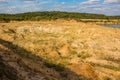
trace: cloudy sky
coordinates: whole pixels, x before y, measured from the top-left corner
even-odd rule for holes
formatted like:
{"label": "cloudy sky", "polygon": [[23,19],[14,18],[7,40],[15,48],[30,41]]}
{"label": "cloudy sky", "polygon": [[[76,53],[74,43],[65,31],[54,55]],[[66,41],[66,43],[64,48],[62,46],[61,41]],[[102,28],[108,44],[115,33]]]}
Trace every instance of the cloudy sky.
{"label": "cloudy sky", "polygon": [[63,11],[76,12],[95,13],[99,14],[112,15],[120,15],[120,0],[0,0],[0,13],[21,13],[26,12],[41,11]]}

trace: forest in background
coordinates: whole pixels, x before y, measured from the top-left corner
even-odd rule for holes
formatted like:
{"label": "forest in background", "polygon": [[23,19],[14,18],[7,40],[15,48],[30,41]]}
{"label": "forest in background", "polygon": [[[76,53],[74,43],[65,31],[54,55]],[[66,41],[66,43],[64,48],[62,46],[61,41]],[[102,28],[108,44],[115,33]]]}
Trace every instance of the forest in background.
{"label": "forest in background", "polygon": [[[71,12],[67,12],[53,11],[45,11],[43,12],[29,12],[25,13],[11,14],[0,14],[0,21],[6,21],[4,22],[15,21],[34,21],[47,20],[51,20],[62,19],[69,20],[73,19],[77,21],[84,21],[82,19],[94,19],[94,21],[97,19],[106,20],[110,21],[108,20],[116,20],[114,19],[119,20],[120,20],[120,16],[107,16],[102,14],[98,14],[84,13]],[[87,20],[89,21],[91,20]]]}

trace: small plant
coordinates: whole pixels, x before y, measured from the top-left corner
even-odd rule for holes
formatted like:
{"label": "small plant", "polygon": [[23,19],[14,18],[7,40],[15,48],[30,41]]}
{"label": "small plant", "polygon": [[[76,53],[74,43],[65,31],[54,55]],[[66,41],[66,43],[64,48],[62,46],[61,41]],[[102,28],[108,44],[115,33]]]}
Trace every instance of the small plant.
{"label": "small plant", "polygon": [[60,63],[56,65],[55,68],[56,71],[63,71],[64,69],[64,65]]}
{"label": "small plant", "polygon": [[118,67],[113,66],[109,65],[103,65],[95,63],[89,63],[94,66],[98,66],[110,69],[116,71],[120,71],[120,68]]}
{"label": "small plant", "polygon": [[49,68],[51,68],[55,65],[51,63],[47,61],[43,64]]}
{"label": "small plant", "polygon": [[81,57],[81,55],[79,54],[76,56]]}
{"label": "small plant", "polygon": [[10,28],[8,32],[11,33],[16,33],[15,30],[11,29]]}
{"label": "small plant", "polygon": [[119,49],[116,48],[112,48],[111,50],[110,48],[110,51],[115,52]]}
{"label": "small plant", "polygon": [[85,55],[84,53],[81,57],[81,58],[85,59],[91,56],[91,54],[90,56],[87,52]]}
{"label": "small plant", "polygon": [[55,69],[55,70],[60,72],[64,70],[64,65],[60,63],[58,64],[54,64],[48,61],[44,63],[46,67],[47,65],[48,68],[52,68]]}
{"label": "small plant", "polygon": [[81,80],[90,80],[85,77],[86,76],[81,75],[79,76],[81,76]]}
{"label": "small plant", "polygon": [[118,63],[120,62],[120,58],[115,58],[112,56],[106,56],[102,57],[102,58],[108,61],[112,61]]}
{"label": "small plant", "polygon": [[69,59],[69,57],[67,56],[61,56],[62,59]]}
{"label": "small plant", "polygon": [[5,27],[5,25],[0,26],[3,27]]}
{"label": "small plant", "polygon": [[74,55],[78,53],[74,50],[71,50],[70,53]]}
{"label": "small plant", "polygon": [[77,55],[79,57],[83,59],[85,59],[89,57],[91,57],[91,55],[83,51],[82,53]]}
{"label": "small plant", "polygon": [[108,77],[106,76],[102,78],[104,79],[102,80],[112,80]]}

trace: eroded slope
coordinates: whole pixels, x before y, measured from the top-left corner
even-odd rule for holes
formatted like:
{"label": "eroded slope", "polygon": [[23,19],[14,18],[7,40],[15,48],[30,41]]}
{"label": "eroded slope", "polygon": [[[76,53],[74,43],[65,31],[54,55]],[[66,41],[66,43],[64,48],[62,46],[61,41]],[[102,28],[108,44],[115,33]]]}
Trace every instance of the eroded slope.
{"label": "eroded slope", "polygon": [[[85,77],[86,79],[95,80],[102,80],[106,79],[119,80],[120,72],[120,62],[119,64],[120,58],[120,29],[114,28],[109,28],[103,27],[93,24],[88,23],[88,24],[72,21],[67,21],[57,20],[59,21],[31,22],[21,22],[1,23],[0,26],[1,26],[0,33],[3,35],[0,35],[1,39],[4,40],[12,42],[13,44],[23,48],[28,51],[30,51],[30,54],[40,57],[48,62],[44,64],[44,65],[51,69],[55,69],[56,73],[58,72],[59,77],[61,77],[60,73],[61,75],[67,78],[61,78],[64,79],[68,79],[68,80],[73,78],[73,75],[71,78],[70,70],[76,74],[77,75],[81,75]],[[25,52],[15,48],[18,51],[24,56],[29,56],[24,54],[27,52]],[[57,65],[57,68],[53,65],[49,64],[50,63]],[[74,78],[74,80],[78,80],[78,78]],[[63,68],[65,68],[68,70],[63,70]],[[38,68],[35,69],[39,70]]]}

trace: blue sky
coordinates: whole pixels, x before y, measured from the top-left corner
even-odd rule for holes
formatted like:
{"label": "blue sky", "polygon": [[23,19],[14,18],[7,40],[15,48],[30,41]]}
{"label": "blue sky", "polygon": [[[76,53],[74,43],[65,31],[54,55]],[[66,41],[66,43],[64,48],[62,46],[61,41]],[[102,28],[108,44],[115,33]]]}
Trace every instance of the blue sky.
{"label": "blue sky", "polygon": [[42,11],[66,11],[71,12],[92,13],[102,14],[109,15],[120,15],[120,0],[0,0],[0,13],[22,13],[27,12]]}

